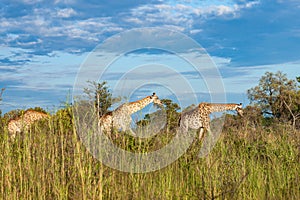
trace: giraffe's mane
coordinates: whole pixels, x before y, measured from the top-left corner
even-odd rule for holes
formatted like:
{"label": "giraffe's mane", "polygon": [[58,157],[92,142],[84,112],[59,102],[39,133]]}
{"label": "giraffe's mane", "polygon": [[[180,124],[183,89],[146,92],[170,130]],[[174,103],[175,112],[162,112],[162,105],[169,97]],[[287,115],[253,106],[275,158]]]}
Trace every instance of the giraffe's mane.
{"label": "giraffe's mane", "polygon": [[100,117],[104,117],[107,116],[112,115],[113,112],[111,111],[109,111],[107,112]]}
{"label": "giraffe's mane", "polygon": [[198,105],[200,106],[204,105],[209,106],[234,106],[239,105],[241,104],[233,103],[213,103],[203,102]]}
{"label": "giraffe's mane", "polygon": [[47,114],[47,113],[43,111],[39,111],[31,109],[29,109],[25,111],[24,114],[26,113],[30,113],[30,112],[34,113]]}
{"label": "giraffe's mane", "polygon": [[151,98],[152,97],[148,96],[144,98],[133,102],[129,102],[130,105],[133,104],[140,102],[146,99]]}
{"label": "giraffe's mane", "polygon": [[20,119],[25,115],[29,113],[34,113],[43,114],[41,115],[49,116],[49,114],[43,111],[38,111],[31,109],[29,109],[23,112],[17,116],[14,117],[7,122],[15,121]]}
{"label": "giraffe's mane", "polygon": [[235,106],[240,104],[234,103],[213,103],[210,105],[223,106]]}

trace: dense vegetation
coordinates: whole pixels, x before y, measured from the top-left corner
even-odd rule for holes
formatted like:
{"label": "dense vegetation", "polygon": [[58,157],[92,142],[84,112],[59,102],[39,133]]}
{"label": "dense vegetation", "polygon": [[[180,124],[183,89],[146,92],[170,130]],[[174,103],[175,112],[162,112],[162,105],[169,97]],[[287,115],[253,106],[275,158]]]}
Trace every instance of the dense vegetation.
{"label": "dense vegetation", "polygon": [[[5,126],[9,118],[22,114],[21,110],[13,111],[1,116],[0,127],[0,175],[0,199],[7,199],[217,199],[300,199],[300,142],[299,119],[299,88],[294,80],[282,79],[286,76],[281,73],[274,74],[266,72],[258,86],[249,90],[248,94],[253,103],[245,108],[244,117],[226,114],[225,123],[221,137],[211,153],[206,158],[198,158],[198,152],[201,146],[200,142],[195,140],[187,152],[172,164],[158,171],[146,173],[136,174],[121,172],[105,166],[91,155],[82,144],[78,138],[72,116],[72,106],[68,105],[54,113],[50,120],[37,122],[25,133],[19,135],[14,139],[10,138]],[[129,151],[151,151],[168,143],[174,135],[179,106],[169,100],[162,100],[167,110],[168,123],[164,130],[159,134],[150,139],[135,139],[127,135],[113,139],[119,146]],[[99,96],[95,95],[96,102],[94,106],[99,107]],[[145,125],[149,119],[148,115],[139,125]],[[280,83],[274,84],[278,79],[284,80]],[[99,89],[103,89],[103,84]],[[283,84],[277,88],[278,84]]]}

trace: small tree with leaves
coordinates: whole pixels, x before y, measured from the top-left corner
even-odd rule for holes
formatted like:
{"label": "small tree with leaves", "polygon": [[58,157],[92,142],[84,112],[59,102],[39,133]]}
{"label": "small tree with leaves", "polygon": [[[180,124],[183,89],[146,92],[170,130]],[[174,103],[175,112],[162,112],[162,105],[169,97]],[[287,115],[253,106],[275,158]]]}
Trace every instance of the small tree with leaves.
{"label": "small tree with leaves", "polygon": [[89,88],[84,88],[84,91],[89,97],[91,99],[94,101],[94,105],[97,112],[98,117],[102,116],[103,115],[108,112],[109,107],[111,107],[113,100],[112,95],[108,88],[107,83],[108,82],[104,81],[101,83],[100,83],[93,81],[89,81],[87,82],[91,85],[90,86]]}
{"label": "small tree with leaves", "polygon": [[[144,119],[140,120],[136,123],[139,127],[144,127],[149,125],[151,120],[155,119],[157,117],[155,116],[160,116],[165,115],[164,117],[166,117],[166,123],[164,127],[164,131],[167,133],[169,133],[171,131],[176,129],[178,125],[178,121],[180,116],[180,113],[176,112],[180,109],[180,106],[176,103],[172,102],[172,100],[168,99],[162,99],[161,102],[164,106],[163,112],[162,110],[159,110],[155,112],[150,114],[146,114],[144,117]],[[160,119],[159,117],[157,118]]]}
{"label": "small tree with leaves", "polygon": [[176,112],[180,109],[180,106],[176,103],[172,102],[172,100],[168,99],[162,99],[161,101],[162,103],[165,107],[166,115],[167,119],[167,123],[165,127],[165,129],[167,133],[171,131],[176,129],[178,125],[178,121],[180,116],[180,113]]}

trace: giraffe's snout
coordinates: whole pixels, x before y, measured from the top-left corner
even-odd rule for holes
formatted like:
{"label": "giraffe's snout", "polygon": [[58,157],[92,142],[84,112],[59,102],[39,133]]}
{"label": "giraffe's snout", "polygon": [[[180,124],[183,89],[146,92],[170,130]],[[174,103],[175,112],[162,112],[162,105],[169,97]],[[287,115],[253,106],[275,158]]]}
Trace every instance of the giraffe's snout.
{"label": "giraffe's snout", "polygon": [[236,109],[236,110],[239,116],[240,115],[242,117],[243,117],[243,113],[242,104],[241,102]]}
{"label": "giraffe's snout", "polygon": [[163,105],[159,98],[156,94],[157,93],[152,93],[154,94],[150,97],[153,99],[153,103],[160,106],[164,106]]}
{"label": "giraffe's snout", "polygon": [[163,105],[160,99],[158,99],[158,98],[154,100],[153,103],[159,105],[159,106],[163,106]]}
{"label": "giraffe's snout", "polygon": [[238,116],[239,114],[242,118],[243,116],[243,110],[241,109],[237,109]]}

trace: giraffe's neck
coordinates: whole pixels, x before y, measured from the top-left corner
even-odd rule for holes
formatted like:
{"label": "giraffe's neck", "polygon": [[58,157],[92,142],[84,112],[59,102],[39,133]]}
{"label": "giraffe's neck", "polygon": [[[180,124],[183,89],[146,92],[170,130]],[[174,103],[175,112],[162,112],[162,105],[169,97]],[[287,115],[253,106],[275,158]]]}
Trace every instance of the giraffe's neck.
{"label": "giraffe's neck", "polygon": [[152,100],[150,96],[149,96],[147,97],[146,97],[143,99],[133,102],[129,103],[129,110],[130,114],[132,114],[140,110],[141,110],[152,102]]}
{"label": "giraffe's neck", "polygon": [[237,104],[218,104],[210,103],[212,104],[208,104],[210,108],[210,112],[218,112],[230,110],[235,110],[237,106]]}

